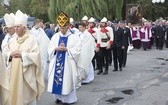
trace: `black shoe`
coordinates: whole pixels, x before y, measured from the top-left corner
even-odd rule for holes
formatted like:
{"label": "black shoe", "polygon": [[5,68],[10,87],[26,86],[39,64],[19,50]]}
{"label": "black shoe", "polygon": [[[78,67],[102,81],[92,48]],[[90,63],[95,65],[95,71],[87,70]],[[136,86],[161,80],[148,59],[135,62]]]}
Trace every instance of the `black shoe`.
{"label": "black shoe", "polygon": [[86,85],[90,83],[88,83],[81,83],[81,85]]}
{"label": "black shoe", "polygon": [[116,69],[113,70],[114,72],[119,70]]}
{"label": "black shoe", "polygon": [[62,105],[71,105],[68,103],[62,103]]}
{"label": "black shoe", "polygon": [[121,67],[120,70],[121,71],[124,69]]}
{"label": "black shoe", "polygon": [[101,70],[100,69],[97,73],[98,76],[100,74],[104,72]]}
{"label": "black shoe", "polygon": [[58,99],[54,102],[58,104],[62,103],[62,101]]}
{"label": "black shoe", "polygon": [[108,74],[108,71],[106,69],[103,74],[104,75]]}

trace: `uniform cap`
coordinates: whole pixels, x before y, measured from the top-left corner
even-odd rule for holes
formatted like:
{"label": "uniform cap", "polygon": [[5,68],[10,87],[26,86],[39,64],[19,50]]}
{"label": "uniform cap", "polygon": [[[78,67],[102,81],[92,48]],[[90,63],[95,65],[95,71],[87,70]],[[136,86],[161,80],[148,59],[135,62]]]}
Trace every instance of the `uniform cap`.
{"label": "uniform cap", "polygon": [[88,19],[89,18],[85,15],[82,19],[82,21],[87,21]]}
{"label": "uniform cap", "polygon": [[95,20],[92,16],[88,21],[88,22],[92,23],[90,22],[95,22]]}
{"label": "uniform cap", "polygon": [[99,22],[105,22],[106,23],[107,22],[107,18],[106,17],[102,17],[104,18]]}

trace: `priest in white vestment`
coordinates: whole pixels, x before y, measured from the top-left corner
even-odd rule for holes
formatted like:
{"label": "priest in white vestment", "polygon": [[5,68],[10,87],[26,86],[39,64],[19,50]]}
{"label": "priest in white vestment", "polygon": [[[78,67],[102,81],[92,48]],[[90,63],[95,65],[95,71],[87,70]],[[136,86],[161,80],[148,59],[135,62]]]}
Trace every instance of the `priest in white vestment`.
{"label": "priest in white vestment", "polygon": [[71,33],[69,29],[69,17],[64,13],[62,13],[58,16],[57,21],[59,25],[60,32],[57,33],[53,36],[49,45],[48,51],[50,60],[48,78],[48,92],[53,93],[56,100],[56,103],[60,103],[60,102],[64,105],[68,105],[77,101],[76,91],[75,87],[77,80],[77,59],[80,52],[81,45],[80,42],[79,37],[76,35]]}
{"label": "priest in white vestment", "polygon": [[50,40],[43,29],[42,28],[43,24],[41,19],[37,19],[35,20],[35,24],[34,26],[31,30],[31,32],[34,36],[35,38],[38,42],[38,44],[40,48],[41,61],[42,67],[43,76],[46,81],[48,78],[47,76],[48,72],[48,59],[49,61],[48,55],[48,51],[45,49],[48,49],[48,46],[50,42]]}
{"label": "priest in white vestment", "polygon": [[40,97],[45,88],[44,81],[41,70],[40,53],[38,44],[34,37],[30,33],[28,29],[27,28],[27,21],[28,17],[25,13],[24,15],[20,10],[18,10],[15,15],[15,31],[17,35],[17,37],[12,38],[8,44],[4,49],[5,60],[7,68],[9,68],[10,75],[8,89],[9,87],[10,94],[9,98],[2,104],[4,105],[36,105],[36,100],[40,99]]}
{"label": "priest in white vestment", "polygon": [[78,69],[80,74],[79,75],[82,80],[83,78],[82,83],[90,83],[94,78],[94,69],[92,64],[92,60],[95,54],[95,43],[94,39],[91,34],[87,31],[86,26],[86,24],[82,23],[80,23],[79,26],[80,33],[79,34],[80,39],[82,43],[80,55],[78,61]]}

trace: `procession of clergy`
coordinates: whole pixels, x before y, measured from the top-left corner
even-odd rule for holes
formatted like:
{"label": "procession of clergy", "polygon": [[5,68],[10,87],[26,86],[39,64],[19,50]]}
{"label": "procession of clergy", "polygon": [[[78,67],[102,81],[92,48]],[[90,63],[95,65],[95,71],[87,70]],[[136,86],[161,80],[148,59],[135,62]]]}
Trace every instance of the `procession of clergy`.
{"label": "procession of clergy", "polygon": [[[29,31],[27,27],[27,22],[28,16],[19,10],[14,14],[12,13],[4,15],[4,19],[6,24],[7,33],[3,41],[1,46],[2,50],[0,54],[0,105],[36,105],[38,99],[39,100],[42,93],[45,89],[44,79],[48,81],[47,87],[47,91],[54,95],[56,105],[57,104],[68,105],[77,102],[76,90],[83,84],[89,83],[94,80],[94,75],[95,69],[98,69],[97,75],[108,75],[109,66],[112,62],[112,57],[114,64],[114,71],[122,71],[126,65],[127,55],[127,50],[133,47],[140,48],[140,42],[142,42],[144,50],[150,47],[151,37],[152,39],[152,31],[151,33],[152,26],[146,21],[142,27],[136,27],[126,26],[125,21],[114,21],[112,28],[105,17],[101,21],[98,27],[95,20],[92,16],[89,20],[87,16],[83,17],[81,22],[78,24],[78,28],[79,29],[75,28],[74,20],[68,17],[65,13],[61,13],[57,18],[57,23],[59,27],[59,31],[52,36],[51,41],[47,36],[45,32],[41,27],[42,23],[41,19],[37,19],[33,28]],[[162,44],[163,43],[159,42],[158,47],[160,49],[162,49]]]}

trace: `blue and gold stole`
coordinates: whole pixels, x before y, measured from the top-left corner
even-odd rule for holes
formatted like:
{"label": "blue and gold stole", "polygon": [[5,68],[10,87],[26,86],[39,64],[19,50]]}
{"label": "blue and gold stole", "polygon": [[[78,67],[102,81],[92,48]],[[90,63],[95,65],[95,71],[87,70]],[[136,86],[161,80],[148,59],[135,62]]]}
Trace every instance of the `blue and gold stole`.
{"label": "blue and gold stole", "polygon": [[[52,93],[61,95],[62,93],[63,80],[64,72],[64,68],[65,60],[66,52],[64,51],[57,51],[56,54],[56,59],[55,70],[54,77],[53,86]],[[58,47],[61,43],[63,43],[65,44],[65,48],[67,46],[68,36],[66,37],[61,37],[61,35],[58,43]]]}

